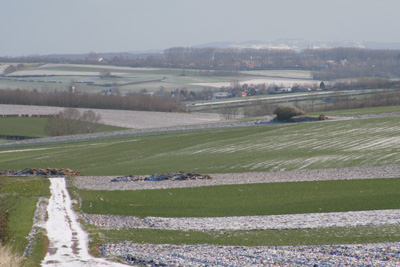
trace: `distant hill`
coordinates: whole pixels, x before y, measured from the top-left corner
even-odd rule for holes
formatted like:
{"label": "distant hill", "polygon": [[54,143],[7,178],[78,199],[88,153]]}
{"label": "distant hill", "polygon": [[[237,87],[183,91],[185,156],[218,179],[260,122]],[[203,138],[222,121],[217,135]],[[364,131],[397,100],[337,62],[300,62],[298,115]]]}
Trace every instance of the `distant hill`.
{"label": "distant hill", "polygon": [[[279,39],[274,41],[264,41],[256,40],[237,42],[214,42],[195,45],[194,48],[204,48],[208,47],[217,48],[243,48],[288,49],[300,52],[300,51],[308,49],[347,47],[354,48],[362,48],[378,50],[400,50],[400,43],[374,42],[365,41],[361,42],[341,40],[328,41],[296,39]],[[96,52],[73,54],[56,54],[40,55],[39,57],[43,59],[54,60],[81,60],[90,57],[91,53],[95,54],[95,58],[99,59],[102,58],[110,60],[114,58],[122,58],[125,60],[137,60],[146,59],[150,57],[164,58],[164,50],[150,50],[148,51],[136,51],[114,52]]]}
{"label": "distant hill", "polygon": [[208,43],[195,46],[200,48],[203,47],[210,47],[225,48],[232,47],[255,48],[267,48],[286,49],[290,49],[294,50],[299,51],[306,49],[326,48],[345,47],[361,48],[374,49],[400,49],[400,43],[371,42],[361,42],[341,40],[329,41],[312,40],[294,39],[281,39],[267,42],[265,41],[257,41],[235,42],[220,42]]}
{"label": "distant hill", "polygon": [[[121,57],[121,56],[126,59],[134,59],[139,58],[143,59],[149,57],[147,56],[156,55],[161,56],[163,55],[163,51],[146,51],[144,52],[114,52],[96,53],[99,58],[106,58],[111,59],[114,57]],[[79,60],[88,57],[88,53],[82,53],[80,54],[53,54],[43,55],[39,56],[42,58],[61,59],[66,58],[64,59]]]}

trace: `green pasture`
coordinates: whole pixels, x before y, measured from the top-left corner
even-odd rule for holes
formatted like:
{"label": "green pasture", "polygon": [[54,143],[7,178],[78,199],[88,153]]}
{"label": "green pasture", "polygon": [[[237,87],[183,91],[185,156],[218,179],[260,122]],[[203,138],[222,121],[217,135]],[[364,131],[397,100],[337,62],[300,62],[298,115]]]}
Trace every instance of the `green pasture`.
{"label": "green pasture", "polygon": [[38,118],[24,117],[20,118],[20,117],[13,118],[0,118],[0,135],[20,136],[35,137],[43,137],[47,136],[44,131],[45,126],[48,118]]}
{"label": "green pasture", "polygon": [[102,242],[106,243],[111,242],[131,241],[134,243],[139,243],[188,245],[203,244],[238,246],[286,246],[309,245],[352,244],[389,242],[396,242],[400,241],[400,226],[396,225],[383,226],[371,226],[340,228],[299,229],[289,230],[263,230],[241,231],[195,231],[191,230],[187,231],[148,229],[132,229],[110,230],[90,230],[91,233],[97,235],[100,233]]}
{"label": "green pasture", "polygon": [[[9,242],[16,250],[19,254],[23,254],[28,244],[28,239],[26,238],[31,230],[33,222],[33,219],[39,197],[50,197],[49,180],[44,178],[20,177],[0,177],[0,182],[1,186],[0,191],[0,200],[7,204],[10,208],[10,219],[8,224],[12,238]],[[27,261],[24,266],[37,266],[44,256],[45,252],[45,242],[42,234],[39,233],[34,237],[36,241],[33,246],[33,254]]]}
{"label": "green pasture", "polygon": [[[287,214],[331,212],[385,209],[398,209],[400,177],[391,179],[375,179],[332,181],[300,182],[261,184],[231,185],[189,188],[130,191],[91,191],[81,190],[77,191],[82,200],[82,211],[87,213],[108,214],[145,217],[150,216],[173,217],[210,217]],[[382,242],[400,242],[400,226],[394,225],[329,228],[280,230],[237,230],[202,231],[190,230],[185,231],[152,229],[121,229],[106,230],[88,225],[86,227],[97,243],[120,242],[127,240],[137,243],[167,244],[206,244],[240,246],[288,246],[295,245],[356,244]]]}
{"label": "green pasture", "polygon": [[[68,167],[79,171],[86,175],[111,175],[148,174],[177,171],[208,173],[225,173],[335,168],[361,166],[376,166],[400,164],[399,154],[400,150],[400,117],[395,117],[369,119],[263,125],[251,127],[210,129],[206,130],[161,133],[147,136],[141,135],[71,143],[38,144],[32,147],[20,145],[9,147],[0,147],[0,165],[6,169],[22,169],[28,167]],[[2,153],[1,151],[20,150]]]}
{"label": "green pasture", "polygon": [[151,216],[160,217],[212,217],[269,215],[349,211],[391,209],[400,209],[399,197],[400,178],[395,179],[370,179],[335,181],[292,182],[288,183],[272,183],[218,186],[153,190],[125,191],[93,191],[81,190],[77,191],[82,199],[82,211],[87,213],[145,217]]}

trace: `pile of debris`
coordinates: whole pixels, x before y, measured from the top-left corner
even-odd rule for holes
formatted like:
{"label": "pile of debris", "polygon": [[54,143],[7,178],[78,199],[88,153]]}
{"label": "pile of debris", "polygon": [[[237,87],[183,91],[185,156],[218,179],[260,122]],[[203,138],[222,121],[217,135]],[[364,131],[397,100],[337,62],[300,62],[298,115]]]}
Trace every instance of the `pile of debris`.
{"label": "pile of debris", "polygon": [[291,122],[310,122],[315,121],[330,120],[331,118],[325,115],[319,115],[318,117],[310,116],[304,116],[292,117],[290,121]]}
{"label": "pile of debris", "polygon": [[172,172],[170,173],[158,174],[154,174],[150,176],[144,178],[132,176],[132,175],[127,176],[117,177],[111,180],[110,182],[122,182],[143,181],[176,181],[197,180],[208,180],[213,179],[208,175],[203,175],[196,173],[173,172]]}
{"label": "pile of debris", "polygon": [[194,180],[208,180],[212,178],[208,175],[203,175],[196,173],[195,173],[173,172],[172,173],[158,174],[154,174],[144,179],[146,181],[163,181],[168,180],[175,181]]}
{"label": "pile of debris", "polygon": [[78,172],[71,169],[67,169],[63,168],[60,169],[56,168],[48,168],[44,169],[40,168],[28,168],[26,169],[13,171],[15,170],[0,170],[0,176],[53,176],[82,176],[82,174]]}
{"label": "pile of debris", "polygon": [[127,182],[138,181],[142,181],[143,179],[139,177],[130,175],[126,176],[123,176],[117,177],[111,180],[110,182]]}

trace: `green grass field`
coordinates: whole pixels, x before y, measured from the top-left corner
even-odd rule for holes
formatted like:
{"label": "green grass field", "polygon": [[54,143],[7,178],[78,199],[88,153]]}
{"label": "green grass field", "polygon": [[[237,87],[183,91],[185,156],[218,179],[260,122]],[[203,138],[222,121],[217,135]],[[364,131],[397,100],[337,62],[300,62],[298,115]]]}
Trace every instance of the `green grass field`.
{"label": "green grass field", "polygon": [[209,187],[181,188],[156,190],[124,191],[91,191],[77,190],[83,201],[81,210],[86,213],[119,215],[145,217],[151,216],[160,217],[216,217],[291,214],[329,212],[337,212],[367,210],[394,209],[400,209],[399,197],[400,178],[395,179],[378,179],[330,181],[275,183],[215,186]]}
{"label": "green grass field", "polygon": [[233,246],[285,246],[308,245],[345,244],[356,244],[386,242],[396,242],[400,241],[400,226],[395,225],[393,226],[372,226],[341,228],[300,229],[288,230],[264,230],[242,231],[206,231],[208,232],[196,231],[162,230],[154,229],[132,229],[110,230],[102,230],[96,229],[88,230],[94,235],[101,235],[102,242],[118,242],[128,240],[137,243],[166,244],[174,244],[179,245],[186,244],[190,245],[201,244],[226,245]]}
{"label": "green grass field", "polygon": [[[400,178],[393,179],[380,179],[282,183],[220,186],[191,188],[131,191],[91,191],[81,190],[77,191],[82,199],[82,211],[87,213],[120,215],[127,216],[195,217],[265,215],[352,211],[362,210],[399,209],[399,189]],[[89,224],[87,228],[97,242],[118,242],[129,240],[136,243],[168,244],[208,244],[238,246],[274,246],[340,244],[386,242],[400,242],[400,226],[396,225],[307,229],[279,230],[238,230],[200,231],[190,230],[186,231],[151,229],[134,229],[102,230]]]}
{"label": "green grass field", "polygon": [[86,142],[55,144],[48,145],[44,144],[31,147],[22,146],[0,147],[0,166],[7,169],[21,169],[29,167],[66,167],[74,169],[86,175],[107,175],[148,174],[177,171],[208,173],[225,173],[335,168],[361,166],[377,166],[399,164],[400,138],[400,117],[372,119],[265,125],[252,127],[212,129],[189,132],[180,132],[142,136],[136,136]]}
{"label": "green grass field", "polygon": [[[196,171],[202,173],[219,173],[313,169],[400,164],[399,152],[400,148],[399,117],[307,123],[277,124],[240,128],[227,128],[127,136],[84,141],[31,145],[14,145],[10,147],[0,147],[0,167],[6,169],[23,169],[29,167],[43,167],[72,168],[86,175],[104,175],[149,174],[172,171]],[[364,210],[398,208],[400,178],[394,179],[286,183],[220,186],[180,189],[106,192],[102,191],[78,191],[83,200],[82,211],[90,213],[97,213],[142,216],[188,217],[193,216],[228,216]],[[397,226],[383,226],[379,227],[367,227],[302,230],[260,231],[237,231],[211,232],[152,230],[139,230],[101,231],[99,241],[104,242],[110,240],[132,240],[136,242],[163,243],[198,243],[244,245],[277,245],[385,242],[400,241]],[[33,199],[20,197],[21,214],[15,214],[24,222],[29,221],[35,208]],[[26,233],[16,231],[17,241]],[[19,194],[27,187],[18,186]],[[100,233],[97,228],[93,233]]]}
{"label": "green grass field", "polygon": [[48,118],[29,118],[22,117],[24,118],[0,118],[0,135],[22,136],[33,137],[43,137],[47,136],[44,131],[44,128]]}
{"label": "green grass field", "polygon": [[[10,205],[10,217],[8,225],[9,225],[10,233],[12,237],[9,243],[21,255],[23,254],[28,244],[28,239],[26,238],[31,230],[32,227],[34,214],[36,210],[36,205],[40,196],[49,197],[50,195],[48,179],[43,178],[21,177],[0,177],[0,182],[2,185],[0,189],[1,201],[7,201]],[[34,237],[36,241],[33,246],[33,255],[26,261],[24,266],[38,266],[46,251],[45,240],[42,233],[39,233]]]}

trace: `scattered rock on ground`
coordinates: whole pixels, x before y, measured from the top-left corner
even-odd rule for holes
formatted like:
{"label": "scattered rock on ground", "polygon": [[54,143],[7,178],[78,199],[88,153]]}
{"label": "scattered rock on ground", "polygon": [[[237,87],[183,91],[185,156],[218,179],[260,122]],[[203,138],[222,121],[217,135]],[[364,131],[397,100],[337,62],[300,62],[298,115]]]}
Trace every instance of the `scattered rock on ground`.
{"label": "scattered rock on ground", "polygon": [[71,169],[61,168],[62,169],[54,168],[48,168],[44,169],[40,168],[27,168],[23,170],[0,170],[0,176],[82,176],[82,174],[78,172]]}
{"label": "scattered rock on ground", "polygon": [[129,175],[127,176],[122,176],[114,178],[109,182],[115,183],[116,182],[126,182],[139,181],[143,180],[141,178],[136,176]]}
{"label": "scattered rock on ground", "polygon": [[195,173],[174,172],[171,173],[157,174],[154,174],[150,176],[145,178],[144,181],[161,181],[170,180],[174,181],[193,180],[209,180],[212,178],[208,175],[203,175],[196,173]]}
{"label": "scattered rock on ground", "polygon": [[171,173],[155,174],[152,175],[147,177],[142,177],[129,175],[127,176],[122,176],[114,178],[110,181],[111,183],[122,182],[144,181],[177,181],[198,180],[208,180],[212,179],[208,174],[204,175],[196,173],[173,172],[172,172]]}

